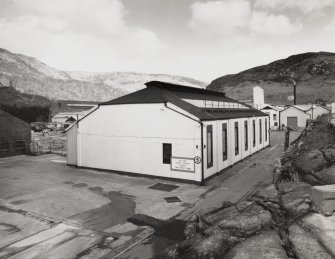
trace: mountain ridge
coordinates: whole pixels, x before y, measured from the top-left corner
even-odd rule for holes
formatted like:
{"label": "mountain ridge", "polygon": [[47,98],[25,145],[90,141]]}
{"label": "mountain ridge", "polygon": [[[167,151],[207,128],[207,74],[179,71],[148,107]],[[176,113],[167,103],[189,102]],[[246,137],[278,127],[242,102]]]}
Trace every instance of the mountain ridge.
{"label": "mountain ridge", "polygon": [[51,100],[71,100],[94,101],[107,101],[140,89],[145,87],[144,83],[148,81],[165,81],[178,84],[185,84],[191,86],[204,88],[207,84],[204,82],[188,77],[164,74],[151,74],[132,72],[94,72],[72,71],[64,71],[53,68],[35,58],[21,54],[13,53],[0,47],[0,84],[7,85],[11,84],[14,88],[23,93],[39,95],[46,97]]}
{"label": "mountain ridge", "polygon": [[288,58],[276,60],[267,64],[248,69],[235,74],[231,74],[220,77],[212,81],[207,88],[212,90],[223,91],[230,97],[240,99],[252,99],[252,88],[257,85],[264,88],[266,102],[276,104],[292,104],[288,97],[293,95],[293,88],[289,79],[292,78],[297,82],[297,99],[298,103],[313,103],[317,99],[322,99],[329,102],[335,101],[335,53],[322,51],[320,52],[308,52],[289,56]]}

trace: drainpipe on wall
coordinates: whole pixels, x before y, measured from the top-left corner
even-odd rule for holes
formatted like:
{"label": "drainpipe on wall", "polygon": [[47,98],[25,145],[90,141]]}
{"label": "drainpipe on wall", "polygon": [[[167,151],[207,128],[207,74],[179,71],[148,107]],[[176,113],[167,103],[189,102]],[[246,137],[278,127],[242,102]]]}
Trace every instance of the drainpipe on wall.
{"label": "drainpipe on wall", "polygon": [[202,122],[199,122],[201,127],[201,167],[202,165],[201,172],[201,180],[200,185],[203,185],[204,183],[204,158],[203,160],[204,156],[204,152],[203,139],[203,128],[204,126]]}

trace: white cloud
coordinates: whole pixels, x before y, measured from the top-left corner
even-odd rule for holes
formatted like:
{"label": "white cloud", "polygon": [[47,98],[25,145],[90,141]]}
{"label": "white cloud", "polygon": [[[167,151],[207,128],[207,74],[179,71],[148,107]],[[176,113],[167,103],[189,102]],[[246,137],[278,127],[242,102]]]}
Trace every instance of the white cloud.
{"label": "white cloud", "polygon": [[222,1],[196,2],[191,5],[191,9],[192,15],[189,23],[191,28],[195,31],[204,34],[211,35],[228,36],[251,33],[257,33],[273,35],[289,35],[302,29],[302,25],[292,23],[288,17],[284,15],[277,15],[261,11],[253,11],[248,1],[244,0],[228,0]]}
{"label": "white cloud", "polygon": [[212,34],[225,35],[229,34],[241,28],[245,27],[249,19],[250,13],[250,6],[249,2],[242,0],[228,0],[226,1],[218,1],[200,2],[196,2],[191,5],[191,9],[192,15],[190,22],[190,27],[196,31],[208,33]]}
{"label": "white cloud", "polygon": [[335,19],[334,19],[325,27],[326,31],[333,33],[335,33]]}
{"label": "white cloud", "polygon": [[145,60],[157,54],[166,48],[165,44],[159,40],[155,32],[139,27],[132,27],[126,24],[124,17],[126,11],[121,0],[12,0],[12,4],[7,6],[6,12],[0,10],[0,47],[34,56],[54,66],[67,69],[99,70],[125,70],[126,62],[137,62],[137,60]]}
{"label": "white cloud", "polygon": [[273,35],[288,35],[301,30],[302,26],[301,24],[292,24],[287,16],[281,15],[268,14],[264,12],[258,12],[254,11],[252,15],[250,22],[250,29],[255,32],[259,33],[263,33]]}
{"label": "white cloud", "polygon": [[324,10],[328,7],[333,6],[335,5],[335,1],[333,0],[256,0],[255,5],[253,5],[257,8],[261,8],[267,10],[276,10],[278,11],[291,9],[295,9],[299,10],[305,14],[319,13],[320,12]]}

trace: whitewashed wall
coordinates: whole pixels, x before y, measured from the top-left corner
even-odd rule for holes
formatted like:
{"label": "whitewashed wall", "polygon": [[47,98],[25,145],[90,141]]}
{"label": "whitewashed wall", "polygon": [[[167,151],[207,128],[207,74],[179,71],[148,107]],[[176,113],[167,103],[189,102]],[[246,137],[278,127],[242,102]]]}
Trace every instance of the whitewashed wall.
{"label": "whitewashed wall", "polygon": [[127,172],[182,179],[196,181],[201,181],[201,164],[195,164],[195,173],[175,171],[171,171],[170,164],[163,164],[163,158],[162,143],[172,143],[172,156],[179,157],[193,158],[197,156],[201,157],[200,123],[192,120],[165,107],[164,104],[132,104],[130,105],[118,105],[102,106],[79,123],[78,132],[78,166],[113,170]]}
{"label": "whitewashed wall", "polygon": [[[77,164],[78,166],[120,171],[196,181],[201,182],[202,164],[195,164],[195,173],[187,172],[173,171],[170,164],[163,164],[162,143],[172,143],[172,156],[177,157],[193,158],[197,156],[202,157],[201,150],[201,124],[178,113],[184,111],[168,103],[167,105],[178,112],[173,111],[161,104],[134,104],[132,105],[120,105],[102,106],[80,122],[78,128],[75,124],[67,133],[68,140],[68,164]],[[253,117],[227,120],[207,121],[203,123],[203,143],[205,147],[203,151],[204,174],[205,178],[215,174],[268,145],[269,139],[265,142],[265,117]],[[213,167],[207,168],[207,125],[213,125]],[[222,136],[222,123],[227,123],[227,145],[228,155],[227,160],[223,161]],[[239,122],[239,153],[235,156],[235,143],[234,130],[235,122]],[[244,126],[244,121],[248,121],[248,149],[245,151]],[[252,120],[256,121],[256,146],[253,148]],[[259,123],[262,119],[262,143],[259,142]],[[184,112],[186,116],[190,114]]]}
{"label": "whitewashed wall", "polygon": [[[270,128],[274,130],[278,130],[280,125],[279,119],[280,113],[279,115],[279,111],[272,109],[263,109],[265,110],[260,110],[263,112],[268,114],[270,118]],[[276,120],[274,120],[273,115],[276,115]],[[277,126],[275,126],[275,123],[277,123]]]}
{"label": "whitewashed wall", "polygon": [[[248,156],[269,145],[270,141],[270,136],[268,132],[267,140],[265,142],[265,118],[267,118],[267,132],[269,127],[269,122],[268,117],[254,117],[252,118],[246,118],[226,120],[212,121],[208,121],[204,122],[203,136],[205,148],[204,151],[204,173],[205,179],[236,163]],[[212,125],[213,129],[213,166],[207,169],[207,149],[208,145],[207,140],[207,125]],[[228,137],[228,156],[226,161],[223,161],[222,142],[222,124],[226,122],[227,123]],[[235,122],[238,122],[239,128],[239,153],[235,156],[235,128]],[[248,148],[249,149],[245,150],[244,121],[248,122]],[[253,148],[252,122],[254,119],[256,123],[256,144]],[[262,143],[260,143],[260,134],[259,123],[260,119],[262,122]]]}
{"label": "whitewashed wall", "polygon": [[75,124],[66,132],[67,140],[67,164],[70,165],[77,165],[77,125]]}

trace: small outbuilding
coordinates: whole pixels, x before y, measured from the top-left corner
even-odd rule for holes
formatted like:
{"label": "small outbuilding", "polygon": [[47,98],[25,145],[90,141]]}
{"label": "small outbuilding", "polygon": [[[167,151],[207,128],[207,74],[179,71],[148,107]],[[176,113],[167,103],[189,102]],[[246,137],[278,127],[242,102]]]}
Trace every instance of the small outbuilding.
{"label": "small outbuilding", "polygon": [[299,107],[294,105],[292,105],[285,108],[285,109],[280,112],[280,120],[281,126],[288,127],[295,130],[305,128],[308,120],[311,119],[311,115],[307,113],[306,112],[306,111]]}
{"label": "small outbuilding", "polygon": [[1,109],[0,110],[0,157],[4,157],[29,153],[29,145],[31,142],[31,131],[30,124],[24,121]]}
{"label": "small outbuilding", "polygon": [[310,104],[308,105],[293,105],[287,106],[284,110],[280,111],[280,122],[281,126],[290,127],[288,128],[295,129],[300,129],[305,127],[307,123],[308,120],[312,119],[316,120],[318,116],[325,114],[330,114],[332,110],[328,108],[328,107],[317,104]]}
{"label": "small outbuilding", "polygon": [[101,169],[122,173],[134,174],[177,179],[199,183],[269,145],[269,118],[266,114],[247,105],[226,97],[225,93],[155,81],[146,83],[146,88],[113,100],[101,104],[67,130],[67,142],[68,146],[67,163],[79,167]]}
{"label": "small outbuilding", "polygon": [[314,120],[321,115],[326,114],[330,114],[331,112],[331,108],[317,104],[315,105],[311,105],[311,107],[305,112],[311,115],[311,119],[315,119]]}
{"label": "small outbuilding", "polygon": [[80,119],[84,116],[86,112],[80,111],[76,112],[62,112],[58,113],[51,118],[51,122],[54,123],[59,123],[63,124],[70,123],[70,124],[75,122],[76,121]]}
{"label": "small outbuilding", "polygon": [[266,104],[264,104],[263,108],[259,109],[263,112],[269,115],[270,129],[274,130],[278,130],[280,126],[280,109],[274,106]]}

